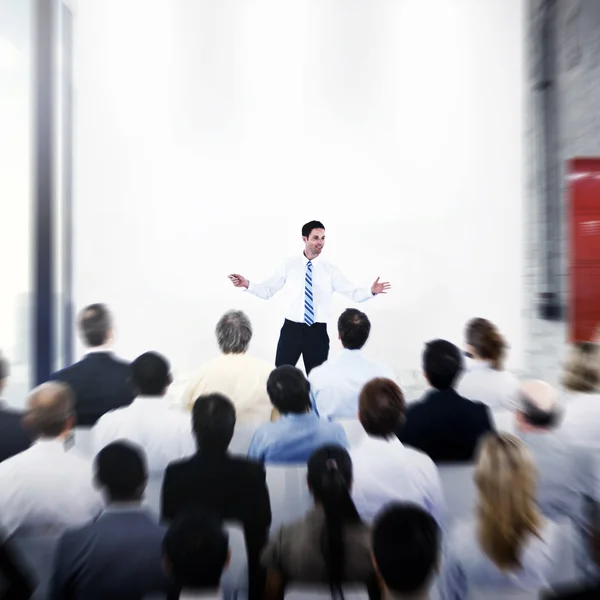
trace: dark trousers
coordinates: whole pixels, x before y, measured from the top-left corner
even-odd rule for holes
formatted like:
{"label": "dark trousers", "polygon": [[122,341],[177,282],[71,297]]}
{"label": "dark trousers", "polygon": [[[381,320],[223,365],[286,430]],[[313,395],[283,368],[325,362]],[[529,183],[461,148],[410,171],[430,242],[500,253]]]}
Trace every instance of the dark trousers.
{"label": "dark trousers", "polygon": [[282,327],[278,344],[275,363],[276,366],[289,365],[295,366],[302,354],[307,376],[312,369],[320,365],[327,360],[329,349],[329,338],[327,332],[327,327],[325,323],[315,323],[311,326],[286,319]]}

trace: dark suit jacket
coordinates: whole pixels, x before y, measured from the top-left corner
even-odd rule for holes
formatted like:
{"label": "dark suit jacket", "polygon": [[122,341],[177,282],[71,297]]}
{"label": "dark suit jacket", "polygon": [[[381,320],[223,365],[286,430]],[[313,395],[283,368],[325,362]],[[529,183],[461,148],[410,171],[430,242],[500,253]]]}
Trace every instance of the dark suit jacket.
{"label": "dark suit jacket", "polygon": [[566,589],[562,591],[558,590],[554,592],[549,592],[545,595],[541,596],[543,600],[598,600],[600,597],[600,584],[596,584],[595,586],[578,588],[580,589],[572,588],[569,590]]}
{"label": "dark suit jacket", "polygon": [[56,553],[53,577],[50,586],[50,600],[141,600],[150,595],[170,593],[172,585],[162,570],[162,542],[165,530],[151,513],[141,509],[106,511],[95,521],[83,527],[67,531],[60,540]]}
{"label": "dark suit jacket", "polygon": [[53,374],[50,379],[69,383],[75,394],[77,425],[92,426],[102,415],[111,410],[130,404],[134,397],[133,391],[129,382],[130,376],[129,364],[117,358],[110,352],[89,353],[80,361]]}
{"label": "dark suit jacket", "polygon": [[264,576],[260,567],[260,554],[267,541],[271,518],[270,502],[264,467],[258,463],[224,453],[203,455],[199,453],[190,458],[172,463],[167,467],[162,488],[162,520],[170,521],[183,512],[190,511],[197,507],[213,512],[224,520],[239,522],[244,528],[248,558],[249,572],[250,598],[259,600],[263,596]]}
{"label": "dark suit jacket", "polygon": [[23,413],[7,408],[0,408],[0,462],[1,462],[27,449],[31,444],[31,440],[29,436],[23,428],[22,423]]}
{"label": "dark suit jacket", "polygon": [[405,423],[397,432],[398,438],[405,444],[418,449],[429,455],[435,463],[472,461],[478,442],[482,435],[494,429],[488,407],[482,403],[469,400],[461,396],[453,389],[431,391],[421,400],[409,406]]}

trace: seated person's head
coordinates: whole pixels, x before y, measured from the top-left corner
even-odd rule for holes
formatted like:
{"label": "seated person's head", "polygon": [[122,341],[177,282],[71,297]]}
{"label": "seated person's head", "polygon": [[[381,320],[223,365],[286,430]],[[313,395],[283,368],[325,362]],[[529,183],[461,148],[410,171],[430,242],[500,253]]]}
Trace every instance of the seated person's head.
{"label": "seated person's head", "polygon": [[338,330],[339,338],[344,348],[352,350],[361,349],[366,342],[370,334],[371,324],[366,314],[356,309],[346,309],[341,315],[338,320]]}
{"label": "seated person's head", "polygon": [[47,382],[35,388],[30,394],[27,401],[27,408],[24,420],[24,427],[36,438],[45,438],[49,439],[58,438],[65,439],[75,425],[74,395],[71,389],[65,382]]}
{"label": "seated person's head", "polygon": [[199,452],[222,453],[226,452],[232,439],[236,422],[236,414],[234,404],[225,396],[218,393],[199,396],[192,409],[192,427]]}
{"label": "seated person's head", "polygon": [[94,460],[95,482],[107,497],[110,502],[141,502],[147,483],[147,469],[144,451],[139,447],[127,441],[118,441],[105,446],[97,455]]}
{"label": "seated person's head", "polygon": [[358,417],[367,434],[374,437],[387,438],[394,436],[397,429],[404,423],[406,409],[404,397],[400,387],[392,380],[385,378],[375,378],[364,385],[359,396],[359,410]]}
{"label": "seated person's head", "polygon": [[426,343],[423,355],[423,368],[425,376],[432,387],[438,390],[445,390],[453,387],[458,377],[463,369],[463,361],[461,352],[455,345],[447,341],[439,339]]}
{"label": "seated person's head", "polygon": [[224,314],[217,323],[216,330],[216,336],[219,347],[224,354],[242,354],[246,352],[250,343],[252,336],[252,327],[249,319],[244,312],[237,310],[232,310]]}
{"label": "seated person's head", "polygon": [[0,352],[0,398],[2,394],[8,380],[9,372],[9,365],[7,360],[3,357]]}
{"label": "seated person's head", "polygon": [[600,345],[595,343],[587,342],[583,342],[572,345],[569,351],[564,366],[562,378],[562,384],[565,389],[572,392],[597,393],[600,389]]}
{"label": "seated person's head", "polygon": [[496,326],[485,318],[475,318],[468,322],[465,333],[466,341],[466,350],[472,355],[474,359],[488,361],[495,370],[502,370],[505,356],[508,347],[503,337]]}
{"label": "seated person's head", "polygon": [[163,543],[164,566],[168,575],[172,577],[176,584],[182,588],[190,590],[207,591],[219,589],[222,574],[229,563],[230,558],[228,534],[224,529],[219,519],[212,515],[204,512],[199,512],[184,513],[173,521],[165,535]]}
{"label": "seated person's head", "polygon": [[560,424],[563,414],[558,392],[552,386],[545,382],[536,380],[522,382],[520,389],[518,406],[516,412],[517,428],[521,431],[537,431],[554,429]]}
{"label": "seated person's head", "polygon": [[436,573],[440,556],[440,532],[437,524],[431,515],[415,504],[390,504],[376,519],[372,531],[372,550],[374,566],[381,585],[392,596],[400,598],[405,597],[410,598],[425,595],[431,585]]}
{"label": "seated person's head", "polygon": [[353,468],[350,456],[346,449],[333,445],[326,445],[315,450],[308,460],[307,467],[307,480],[308,486],[316,502],[321,504],[329,502],[334,497],[338,499],[344,496],[349,496],[353,481]]}
{"label": "seated person's head", "polygon": [[172,377],[169,363],[164,357],[157,353],[153,352],[146,352],[134,360],[130,367],[133,385],[138,395],[145,396],[164,396],[172,382]]}
{"label": "seated person's head", "polygon": [[267,381],[267,392],[273,405],[281,415],[290,414],[300,414],[308,412],[311,408],[310,391],[310,384],[302,372],[295,367],[286,365],[275,368],[271,373]]}
{"label": "seated person's head", "polygon": [[98,303],[89,305],[81,311],[79,318],[79,327],[82,340],[87,347],[96,348],[110,343],[113,336],[112,318],[108,308],[103,304]]}
{"label": "seated person's head", "polygon": [[541,517],[536,503],[537,489],[536,483],[537,475],[533,459],[525,443],[515,436],[507,433],[490,433],[483,438],[478,453],[474,478],[477,491],[477,521],[478,541],[483,552],[500,570],[509,571],[519,569],[522,550],[530,536],[539,536]]}

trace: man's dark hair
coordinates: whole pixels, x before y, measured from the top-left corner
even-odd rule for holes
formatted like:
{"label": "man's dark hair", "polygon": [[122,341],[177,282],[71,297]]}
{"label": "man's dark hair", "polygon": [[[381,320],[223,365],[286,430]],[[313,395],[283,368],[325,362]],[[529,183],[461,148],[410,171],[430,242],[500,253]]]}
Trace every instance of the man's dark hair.
{"label": "man's dark hair", "polygon": [[423,368],[426,376],[429,382],[435,389],[442,390],[448,389],[452,387],[463,369],[463,359],[460,350],[453,344],[445,340],[438,339],[428,342],[425,346],[423,354]]}
{"label": "man's dark hair", "polygon": [[526,423],[532,427],[546,429],[554,429],[560,424],[564,413],[558,404],[553,405],[549,410],[544,410],[540,408],[526,395],[521,392],[519,402],[519,409]]}
{"label": "man's dark hair", "polygon": [[387,438],[395,434],[396,429],[404,422],[406,406],[404,396],[399,386],[392,380],[385,378],[375,378],[364,385],[359,396],[359,419],[367,434],[376,437]]}
{"label": "man's dark hair", "polygon": [[8,361],[4,358],[2,354],[0,352],[0,382],[8,377],[10,373],[9,365]]}
{"label": "man's dark hair", "polygon": [[147,480],[147,469],[144,451],[139,447],[129,442],[123,440],[114,442],[104,447],[96,456],[94,462],[97,483],[106,489],[111,501],[116,502],[137,501],[141,499]]}
{"label": "man's dark hair", "polygon": [[213,590],[219,588],[221,578],[227,562],[229,549],[229,540],[220,520],[215,516],[203,511],[195,511],[182,514],[173,521],[166,532],[163,542],[163,552],[169,565],[172,576],[178,586],[195,590]]}
{"label": "man's dark hair", "polygon": [[376,567],[387,588],[393,593],[410,595],[422,591],[432,580],[439,560],[440,533],[438,525],[431,515],[417,505],[396,503],[390,505],[379,515],[374,524],[372,532],[372,551]]}
{"label": "man's dark hair", "polygon": [[308,238],[314,229],[325,229],[324,225],[320,221],[314,220],[303,225],[302,230],[302,237]]}
{"label": "man's dark hair", "polygon": [[341,342],[344,348],[354,350],[362,348],[366,342],[370,334],[371,324],[366,314],[354,308],[347,308],[340,316],[338,320],[338,330]]}
{"label": "man's dark hair", "polygon": [[267,392],[273,405],[281,415],[290,413],[301,414],[306,412],[311,405],[310,394],[310,384],[302,372],[295,367],[288,365],[283,365],[272,371],[267,381]]}
{"label": "man's dark hair", "polygon": [[159,396],[163,394],[165,390],[172,382],[172,378],[168,361],[164,357],[157,353],[153,352],[146,352],[134,360],[130,367],[133,384],[139,395]]}
{"label": "man's dark hair", "polygon": [[234,405],[226,396],[217,393],[203,395],[197,398],[192,409],[192,425],[198,448],[202,452],[226,452],[232,439],[236,422],[236,414]]}
{"label": "man's dark hair", "polygon": [[81,311],[79,321],[80,332],[84,342],[91,347],[97,347],[107,343],[112,326],[112,321],[110,313],[105,304],[97,303],[88,306]]}

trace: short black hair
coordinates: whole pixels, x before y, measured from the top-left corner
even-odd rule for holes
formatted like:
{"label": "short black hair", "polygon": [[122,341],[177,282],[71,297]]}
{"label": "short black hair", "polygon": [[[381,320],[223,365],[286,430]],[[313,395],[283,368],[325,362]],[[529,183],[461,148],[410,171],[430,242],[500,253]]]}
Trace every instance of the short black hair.
{"label": "short black hair", "polygon": [[302,237],[308,238],[314,229],[326,229],[321,221],[313,220],[303,225],[302,230]]}
{"label": "short black hair", "polygon": [[521,392],[519,402],[520,407],[519,409],[526,423],[533,427],[547,429],[552,429],[557,427],[560,423],[563,416],[563,412],[559,404],[555,404],[548,410],[544,410],[540,408],[525,395]]}
{"label": "short black hair", "polygon": [[9,364],[8,362],[0,352],[0,382],[4,379],[9,378],[8,377],[10,373]]}
{"label": "short black hair", "polygon": [[438,525],[431,515],[417,505],[405,503],[395,503],[390,505],[376,518],[372,532],[372,550],[377,569],[387,588],[398,594],[411,594],[421,591],[432,580],[439,558],[440,531]]}
{"label": "short black hair", "polygon": [[288,365],[283,365],[273,370],[270,375],[267,381],[267,392],[273,406],[277,409],[280,414],[294,413],[299,414],[306,412],[311,405],[310,394],[310,384],[302,372],[295,367]]}
{"label": "short black hair", "polygon": [[462,355],[458,347],[446,340],[438,339],[426,343],[423,355],[423,368],[426,376],[431,385],[436,389],[441,390],[447,389],[452,387],[463,369],[463,360]]}
{"label": "short black hair", "polygon": [[236,422],[236,413],[234,404],[225,396],[219,393],[198,396],[192,410],[192,425],[198,448],[202,451],[226,452],[232,439]]}
{"label": "short black hair", "polygon": [[142,448],[124,440],[120,440],[105,446],[96,456],[94,462],[96,477],[99,484],[106,489],[112,501],[134,501],[140,499],[147,482],[147,470],[145,454]]}
{"label": "short black hair", "polygon": [[359,395],[359,420],[368,435],[376,437],[387,438],[394,435],[399,426],[403,424],[405,417],[406,405],[403,393],[397,383],[387,378],[375,378],[364,385]]}
{"label": "short black hair", "polygon": [[169,386],[172,381],[170,366],[166,358],[159,354],[154,352],[146,352],[134,360],[130,367],[133,384],[139,394],[154,396],[162,395],[165,389]]}
{"label": "short black hair", "polygon": [[182,587],[197,590],[217,589],[220,585],[220,581],[228,559],[229,543],[228,534],[224,529],[219,518],[209,513],[198,510],[197,511],[184,513],[177,517],[168,528],[163,541],[163,552],[169,563],[175,583]]}
{"label": "short black hair", "polygon": [[87,306],[81,311],[79,319],[80,332],[84,342],[91,347],[101,346],[107,342],[112,326],[112,321],[110,313],[106,305],[100,303],[96,303]]}
{"label": "short black hair", "polygon": [[354,308],[347,308],[340,316],[338,320],[338,330],[341,342],[344,348],[353,350],[362,348],[366,342],[370,334],[371,324],[366,314]]}

